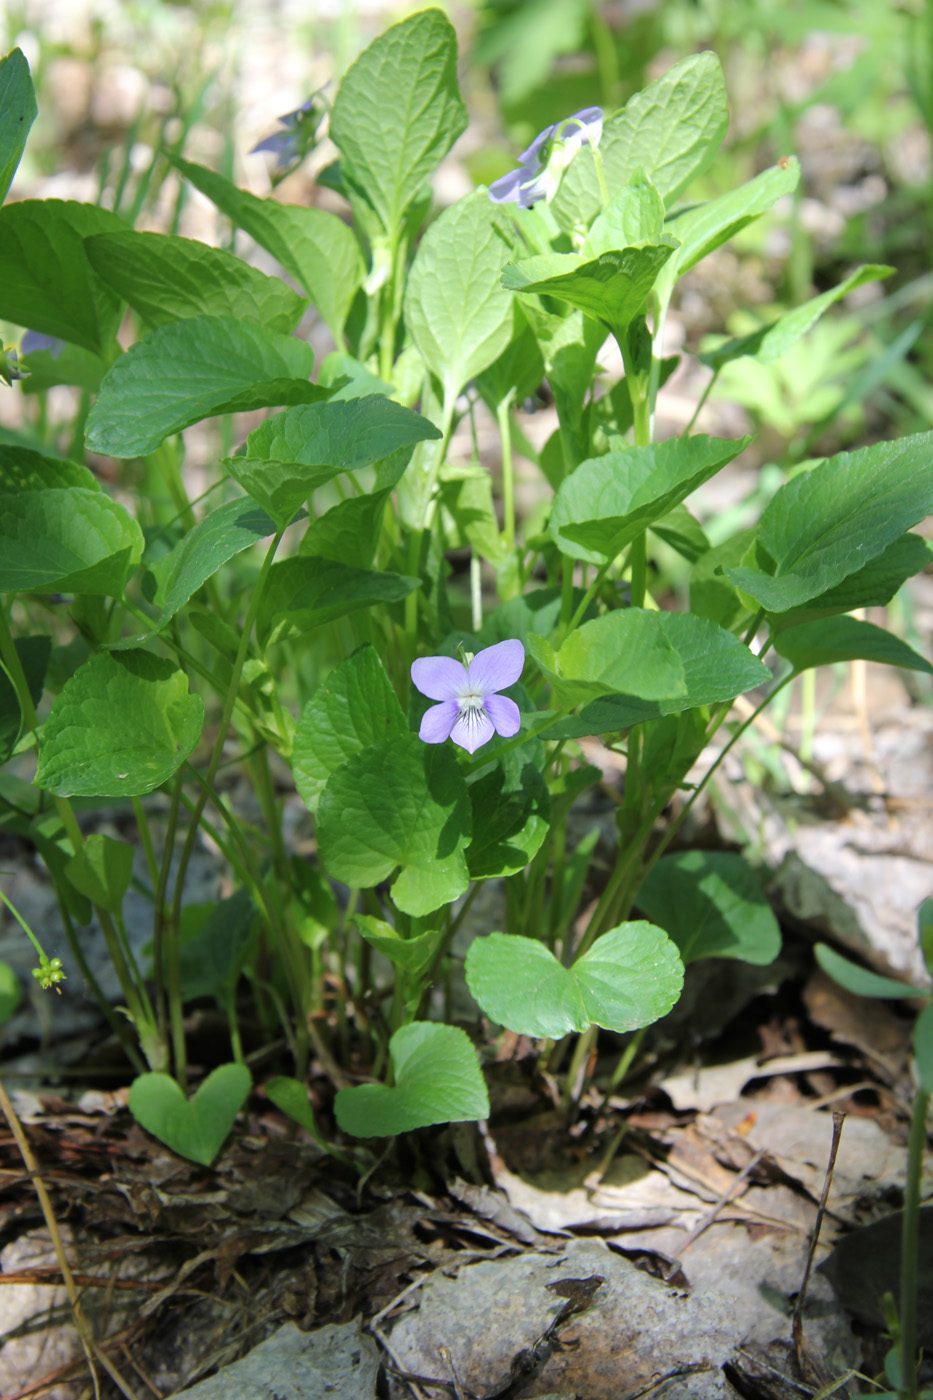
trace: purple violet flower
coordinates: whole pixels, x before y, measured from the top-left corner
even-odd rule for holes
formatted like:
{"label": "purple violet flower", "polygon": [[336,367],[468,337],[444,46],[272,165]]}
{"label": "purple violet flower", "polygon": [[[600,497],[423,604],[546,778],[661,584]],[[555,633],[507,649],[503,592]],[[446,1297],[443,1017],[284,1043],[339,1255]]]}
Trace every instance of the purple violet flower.
{"label": "purple violet flower", "polygon": [[412,682],[421,693],[440,703],[427,710],[421,722],[419,736],[425,743],[441,743],[449,738],[472,754],[496,733],[505,738],[516,736],[520,727],[520,712],[513,700],[497,693],[517,681],[523,669],[525,654],[522,642],[513,639],[500,642],[475,654],[464,653],[467,665],[451,658],[440,656],[417,659],[411,666]]}
{"label": "purple violet flower", "polygon": [[65,341],[59,338],[30,330],[27,330],[22,339],[20,347],[20,353],[25,356],[42,351],[48,351],[53,359],[57,360],[65,346]]}
{"label": "purple violet flower", "polygon": [[489,188],[490,199],[497,203],[514,202],[527,209],[540,199],[551,200],[556,193],[564,172],[584,144],[598,145],[602,132],[602,111],[597,106],[583,110],[562,121],[545,128],[519,157],[519,167],[494,182]]}
{"label": "purple violet flower", "polygon": [[[267,152],[276,156],[274,171],[284,173],[303,158],[315,135],[326,109],[322,101],[318,103],[318,91],[298,108],[277,118],[278,123],[283,129],[265,138],[251,149],[249,153]],[[316,104],[319,110],[315,112]]]}

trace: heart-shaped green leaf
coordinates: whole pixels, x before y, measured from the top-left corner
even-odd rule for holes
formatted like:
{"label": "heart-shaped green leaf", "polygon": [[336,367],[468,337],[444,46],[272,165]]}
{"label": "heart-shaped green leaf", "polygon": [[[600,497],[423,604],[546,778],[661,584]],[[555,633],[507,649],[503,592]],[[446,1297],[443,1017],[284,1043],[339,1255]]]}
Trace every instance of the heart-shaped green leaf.
{"label": "heart-shaped green leaf", "polygon": [[676,947],[664,931],[645,921],[624,923],[601,937],[570,969],[564,967],[542,942],[526,937],[496,933],[474,940],[466,959],[466,977],[471,994],[493,1021],[519,1034],[557,1039],[571,1032],[582,1032],[593,1024],[622,1033],[650,1024],[668,1012],[677,1000],[683,983],[683,966]]}
{"label": "heart-shaped green leaf", "polygon": [[426,745],[415,734],[403,734],[362,750],[332,774],[318,803],[317,836],[321,858],[331,876],[353,887],[373,887],[402,867],[391,891],[395,905],[404,912],[421,917],[454,900],[467,889],[469,878],[464,852],[472,834],[469,797],[458,764],[449,746]]}
{"label": "heart-shaped green leaf", "polygon": [[489,1116],[489,1100],[475,1050],[467,1035],[456,1027],[417,1021],[397,1031],[388,1043],[395,1081],[392,1087],[374,1084],[340,1090],[335,1099],[336,1120],[344,1131],[359,1137],[391,1136],[439,1123],[473,1121]]}
{"label": "heart-shaped green leaf", "polygon": [[228,1064],[214,1069],[200,1086],[192,1099],[187,1099],[174,1079],[163,1073],[146,1073],[136,1078],[131,1087],[129,1098],[130,1111],[141,1126],[179,1155],[205,1166],[210,1165],[220,1150],[249,1094],[252,1082],[249,1071],[244,1065]]}
{"label": "heart-shaped green leaf", "polygon": [[354,915],[353,922],[360,934],[368,943],[416,982],[424,977],[434,963],[446,937],[445,929],[431,930],[409,938],[403,938],[389,923],[375,917],[363,915]]}

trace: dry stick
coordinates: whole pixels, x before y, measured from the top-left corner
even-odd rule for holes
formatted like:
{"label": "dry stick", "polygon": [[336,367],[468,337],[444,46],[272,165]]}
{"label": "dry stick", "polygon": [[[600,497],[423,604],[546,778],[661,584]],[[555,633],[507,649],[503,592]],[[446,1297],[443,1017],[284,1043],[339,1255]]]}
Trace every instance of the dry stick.
{"label": "dry stick", "polygon": [[[765,1156],[765,1149],[761,1149],[750,1159],[713,1206],[711,1210],[690,1234],[679,1252],[678,1258],[672,1261],[672,1266],[679,1266],[683,1255],[695,1242],[716,1220],[722,1211],[734,1198],[739,1188]],[[673,1273],[672,1267],[668,1272]]]}
{"label": "dry stick", "polygon": [[85,1353],[94,1386],[95,1396],[100,1400],[99,1382],[94,1363],[95,1358],[103,1367],[127,1400],[137,1400],[135,1394],[124,1381],[120,1373],[94,1340],[83,1312],[81,1301],[67,1258],[50,1198],[21,1124],[3,1085],[0,1080],[0,1106],[6,1118],[35,1189],[59,1266],[72,1311],[74,1322]]}
{"label": "dry stick", "polygon": [[[792,1323],[792,1332],[797,1362],[801,1375],[806,1379],[808,1367],[812,1372],[818,1369],[807,1352],[802,1322],[802,1313],[809,1279],[825,1212],[843,1127],[846,1115],[842,1110],[833,1109],[833,1126],[831,1147],[804,1275],[795,1304]],[[822,1386],[832,1378],[826,1374],[816,1377]]]}

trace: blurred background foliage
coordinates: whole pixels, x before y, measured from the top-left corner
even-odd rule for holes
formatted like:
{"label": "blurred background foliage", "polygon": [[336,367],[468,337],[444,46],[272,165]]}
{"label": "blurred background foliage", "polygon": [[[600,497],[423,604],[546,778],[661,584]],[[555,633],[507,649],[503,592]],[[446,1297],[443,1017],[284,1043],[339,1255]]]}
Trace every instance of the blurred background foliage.
{"label": "blurred background foliage", "polygon": [[[439,174],[436,193],[441,205],[499,176],[543,125],[595,101],[611,111],[687,53],[711,47],[723,62],[733,115],[721,156],[691,192],[694,198],[721,193],[792,152],[802,160],[802,186],[769,218],[754,224],[682,283],[668,348],[701,349],[710,333],[742,334],[841,280],[857,262],[887,262],[897,269],[890,281],[866,286],[822,320],[792,354],[767,366],[741,359],[723,371],[709,399],[717,431],[757,430],[761,465],[774,461],[784,470],[819,452],[933,426],[930,245],[933,232],[933,0],[648,0],[479,0],[444,5],[460,34],[462,83],[472,123]],[[332,98],[342,73],[375,34],[420,6],[393,6],[366,0],[193,0],[9,0],[0,13],[0,46],[23,48],[35,76],[40,112],[12,196],[66,197],[105,203],[137,227],[179,232],[229,246],[236,237],[218,214],[174,175],[165,152],[179,153],[212,166],[258,194],[341,209],[339,200],[316,178],[335,153],[324,135],[297,167],[278,180],[271,157],[250,150],[276,128],[276,119],[318,91]],[[702,392],[704,370],[695,364],[686,397]]]}

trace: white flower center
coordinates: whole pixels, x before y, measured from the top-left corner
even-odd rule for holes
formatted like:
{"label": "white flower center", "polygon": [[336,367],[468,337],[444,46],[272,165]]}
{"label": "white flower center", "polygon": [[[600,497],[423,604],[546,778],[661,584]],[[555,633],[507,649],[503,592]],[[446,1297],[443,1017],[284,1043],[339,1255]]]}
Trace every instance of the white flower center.
{"label": "white flower center", "polygon": [[458,698],[458,706],[461,714],[474,714],[484,708],[484,694],[474,691],[470,691],[459,694]]}

